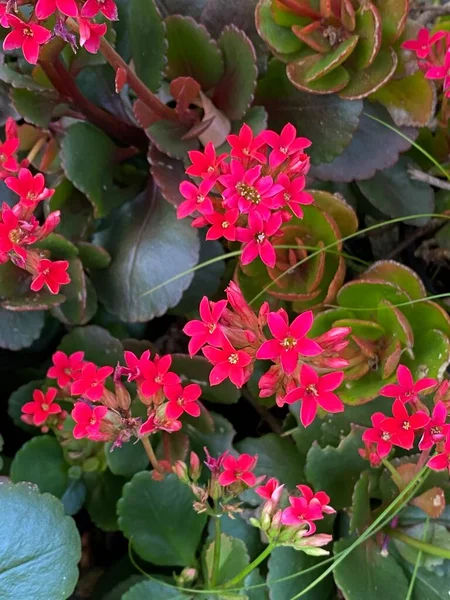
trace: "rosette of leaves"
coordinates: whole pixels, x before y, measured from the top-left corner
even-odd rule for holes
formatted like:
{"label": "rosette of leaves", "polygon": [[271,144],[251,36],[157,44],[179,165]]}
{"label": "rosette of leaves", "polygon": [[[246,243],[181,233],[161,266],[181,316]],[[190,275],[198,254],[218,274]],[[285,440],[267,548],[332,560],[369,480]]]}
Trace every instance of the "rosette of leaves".
{"label": "rosette of leaves", "polygon": [[395,371],[400,363],[409,367],[415,377],[440,377],[450,361],[450,318],[446,311],[433,301],[426,300],[426,291],[420,278],[409,268],[393,261],[380,261],[375,263],[358,279],[344,285],[337,294],[335,302],[337,306],[318,315],[314,324],[313,334],[318,335],[332,326],[347,326],[352,328],[351,341],[344,353],[350,364],[346,371],[345,383],[340,391],[343,401],[349,404],[361,404],[369,401],[376,396],[383,385],[395,380]]}
{"label": "rosette of leaves", "polygon": [[282,226],[280,236],[274,243],[277,255],[277,262],[273,269],[269,268],[258,259],[249,265],[238,267],[236,274],[239,284],[250,301],[262,288],[266,291],[264,298],[260,297],[260,301],[271,298],[293,302],[293,310],[299,312],[311,308],[319,308],[325,304],[333,302],[344,280],[346,269],[344,258],[341,253],[342,245],[341,238],[355,232],[358,225],[356,214],[340,195],[334,195],[326,191],[310,190],[315,203],[303,207],[304,217],[300,219],[294,217]]}
{"label": "rosette of leaves", "polygon": [[379,0],[369,1],[355,0],[260,0],[255,14],[258,32],[278,58],[287,64],[287,73],[290,80],[297,88],[311,93],[326,94],[337,92],[342,98],[353,99],[366,97],[379,88],[391,78],[397,68],[398,58],[394,44],[401,35],[405,26],[409,5],[408,0]]}

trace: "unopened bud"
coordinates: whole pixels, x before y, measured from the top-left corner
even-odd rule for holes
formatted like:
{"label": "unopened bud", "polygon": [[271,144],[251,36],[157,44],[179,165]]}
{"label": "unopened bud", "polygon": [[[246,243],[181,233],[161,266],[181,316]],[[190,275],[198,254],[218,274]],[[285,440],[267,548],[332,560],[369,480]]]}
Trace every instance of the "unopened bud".
{"label": "unopened bud", "polygon": [[198,575],[197,569],[190,567],[185,567],[179,575],[175,575],[174,578],[178,586],[184,586],[195,581]]}
{"label": "unopened bud", "polygon": [[173,471],[178,478],[184,483],[188,483],[190,482],[188,472],[187,464],[181,461],[176,461],[175,465],[173,467]]}
{"label": "unopened bud", "polygon": [[111,391],[106,388],[105,388],[101,399],[101,403],[105,406],[115,411],[118,407],[118,402],[116,396]]}
{"label": "unopened bud", "polygon": [[120,380],[115,380],[115,396],[116,394],[118,408],[122,410],[128,410],[131,404],[131,397],[128,391],[124,385]]}
{"label": "unopened bud", "polygon": [[193,481],[195,482],[199,479],[201,472],[201,465],[200,460],[198,456],[195,452],[191,452],[190,455],[190,475]]}

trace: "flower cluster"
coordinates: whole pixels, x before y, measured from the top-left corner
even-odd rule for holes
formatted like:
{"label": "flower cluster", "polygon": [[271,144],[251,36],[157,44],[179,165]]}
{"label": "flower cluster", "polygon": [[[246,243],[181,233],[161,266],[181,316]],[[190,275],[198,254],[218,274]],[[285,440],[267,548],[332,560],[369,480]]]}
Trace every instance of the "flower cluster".
{"label": "flower cluster", "polygon": [[0,265],[9,261],[32,274],[31,291],[40,291],[45,285],[52,294],[58,294],[61,285],[69,284],[70,280],[67,270],[69,263],[65,261],[53,261],[49,260],[46,253],[29,247],[47,237],[57,226],[60,220],[60,211],[50,212],[42,225],[33,214],[43,200],[49,199],[53,195],[54,190],[46,188],[44,177],[41,173],[33,175],[27,167],[28,163],[27,158],[19,164],[17,157],[19,142],[16,123],[10,118],[6,125],[6,141],[0,144],[0,179],[4,180],[7,187],[19,196],[19,200],[12,208],[4,203],[0,210]]}
{"label": "flower cluster", "polygon": [[417,58],[420,69],[424,72],[427,79],[439,80],[443,80],[443,89],[446,96],[450,98],[450,36],[449,32],[441,30],[431,34],[427,28],[423,28],[419,31],[416,39],[408,40],[403,43],[402,47],[415,53]]}
{"label": "flower cluster", "polygon": [[[450,425],[447,421],[449,393],[448,395],[449,381],[444,381],[438,386],[438,381],[434,379],[425,377],[415,382],[409,369],[403,365],[399,365],[397,372],[397,384],[389,384],[380,389],[380,395],[394,399],[392,409],[392,416],[387,416],[380,412],[374,413],[371,418],[372,428],[367,429],[362,436],[366,448],[360,451],[362,456],[369,459],[373,466],[378,466],[382,460],[388,456],[394,446],[409,450],[413,448],[417,436],[421,435],[418,444],[419,450],[429,452],[434,446],[437,452],[428,462],[428,466],[435,470],[450,469]],[[431,413],[420,397],[421,393],[429,394],[435,390],[434,407]]]}
{"label": "flower cluster", "polygon": [[[75,27],[67,28],[67,18],[76,19],[76,28],[79,32],[80,46],[85,48],[90,53],[97,53],[101,40],[107,30],[107,25],[103,23],[95,23],[94,18],[100,14],[108,20],[117,20],[118,16],[117,6],[113,0],[89,0],[81,2],[77,0],[38,0],[32,8],[31,16],[26,20],[18,11],[16,2],[0,2],[0,25],[11,30],[6,36],[3,43],[3,49],[7,51],[21,48],[25,59],[32,64],[37,64],[41,47],[50,41],[54,36],[58,36],[71,44],[74,49],[76,48],[76,40],[74,34],[70,32]],[[41,24],[54,14],[55,20],[52,30]]]}
{"label": "flower cluster", "polygon": [[272,313],[267,303],[263,304],[257,316],[246,302],[238,286],[232,281],[226,290],[227,300],[212,302],[205,296],[200,303],[200,320],[189,321],[183,329],[190,338],[189,351],[192,356],[201,350],[203,354],[213,366],[210,375],[210,385],[216,385],[228,378],[239,388],[248,381],[252,374],[257,360],[269,360],[274,363],[259,381],[260,397],[276,395],[277,405],[301,402],[300,419],[304,426],[308,426],[315,418],[318,407],[328,412],[341,412],[344,405],[334,391],[341,385],[344,375],[340,370],[349,364],[340,355],[347,345],[350,329],[346,327],[334,328],[314,340],[307,335],[313,324],[313,313],[309,311],[302,313],[291,322],[284,308]]}
{"label": "flower cluster", "polygon": [[180,192],[185,200],[178,206],[178,219],[193,215],[192,227],[208,227],[206,240],[215,240],[222,238],[230,242],[242,242],[241,264],[247,265],[259,257],[267,267],[274,268],[277,259],[273,242],[279,236],[282,224],[294,217],[302,218],[302,205],[313,203],[313,197],[305,191],[305,178],[310,166],[309,156],[303,151],[312,144],[307,138],[297,137],[295,126],[287,124],[279,134],[266,130],[255,136],[249,126],[244,123],[238,135],[228,135],[227,140],[231,148],[229,152],[217,155],[211,142],[206,146],[204,152],[196,151],[188,152],[192,164],[185,170],[188,175],[201,180],[198,186],[188,180],[181,183]]}

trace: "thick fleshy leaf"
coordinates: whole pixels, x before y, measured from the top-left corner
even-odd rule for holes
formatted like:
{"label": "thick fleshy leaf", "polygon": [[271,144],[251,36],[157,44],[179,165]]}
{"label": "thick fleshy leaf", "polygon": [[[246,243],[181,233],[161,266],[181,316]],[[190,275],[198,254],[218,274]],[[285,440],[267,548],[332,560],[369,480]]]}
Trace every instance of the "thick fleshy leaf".
{"label": "thick fleshy leaf", "polygon": [[77,247],[80,260],[83,264],[84,268],[91,269],[105,268],[109,266],[111,259],[110,255],[101,247],[84,241],[77,242]]}
{"label": "thick fleshy leaf", "polygon": [[182,483],[173,475],[169,475],[162,481],[155,481],[149,472],[142,472],[135,475],[131,481],[124,487],[123,495],[118,504],[119,526],[127,538],[132,540],[133,549],[145,560],[157,565],[166,566],[191,566],[195,560],[196,551],[207,519],[205,514],[196,514],[192,506],[194,497],[190,489]]}
{"label": "thick fleshy leaf", "polygon": [[[244,520],[242,516],[234,514],[235,518],[232,518],[224,514],[221,518],[221,531],[228,536],[239,539],[244,543],[251,560],[253,560],[261,553],[264,548],[259,531],[259,530]],[[210,519],[208,523],[208,536],[207,541],[212,542],[215,534],[214,527],[214,519]]]}
{"label": "thick fleshy leaf", "polygon": [[373,3],[367,2],[360,10],[356,12],[356,17],[355,21],[356,31],[359,37],[358,43],[352,55],[350,63],[354,69],[362,69],[366,68],[372,64],[379,50],[382,41],[381,30],[381,21],[379,13]]}
{"label": "thick fleshy leaf", "polygon": [[301,91],[327,95],[342,90],[348,85],[349,79],[349,73],[345,68],[339,65],[315,80],[309,81],[308,76],[310,72],[314,73],[315,66],[323,60],[321,55],[317,54],[289,63],[286,68],[286,72],[289,79],[292,84]]}
{"label": "thick fleshy leaf", "polygon": [[407,20],[409,8],[409,0],[376,0],[376,5],[381,17],[383,46],[385,47],[394,43],[400,36],[405,26]]}
{"label": "thick fleshy leaf", "polygon": [[120,447],[112,448],[112,444],[105,445],[105,454],[108,466],[113,474],[129,478],[138,472],[144,470],[148,467],[149,461],[143,445],[133,437],[132,440],[124,444]]}
{"label": "thick fleshy leaf", "polygon": [[148,156],[148,160],[151,166],[150,171],[155,182],[158,186],[163,197],[171,204],[176,207],[185,200],[178,189],[181,182],[187,179],[184,163],[180,160],[175,159],[160,151],[152,144]]}
{"label": "thick fleshy leaf", "polygon": [[158,90],[162,81],[163,71],[166,64],[166,57],[167,43],[165,37],[165,28],[159,12],[153,0],[129,0],[128,27],[130,46],[136,73],[148,87],[154,92]]}
{"label": "thick fleshy leaf", "polygon": [[116,506],[118,501],[121,497],[123,487],[127,480],[125,477],[114,475],[110,470],[106,470],[100,473],[96,472],[85,474],[84,478],[87,486],[87,491],[86,508],[93,523],[98,527],[104,531],[113,532],[118,530]]}
{"label": "thick fleshy leaf", "polygon": [[355,485],[352,502],[352,508],[350,524],[350,532],[362,532],[370,523],[371,517],[370,496],[369,487],[370,483],[368,471],[364,471]]}
{"label": "thick fleshy leaf", "polygon": [[77,564],[81,557],[81,547],[80,538],[73,519],[64,515],[63,507],[60,501],[48,494],[41,495],[35,486],[25,483],[14,484],[3,481],[0,487],[0,501],[2,509],[0,515],[0,525],[2,532],[0,543],[0,560],[2,567],[2,575],[0,579],[0,597],[6,600],[12,600],[18,598],[33,598],[33,600],[48,600],[50,590],[54,598],[67,599],[74,590],[78,577]]}
{"label": "thick fleshy leaf", "polygon": [[303,45],[300,39],[296,37],[290,29],[279,25],[273,20],[271,6],[273,0],[259,0],[255,14],[256,27],[259,34],[271,49],[282,54],[288,54],[299,51]]}
{"label": "thick fleshy leaf", "polygon": [[147,130],[147,135],[160,152],[164,153],[173,158],[186,159],[188,151],[198,149],[199,147],[199,142],[196,136],[188,139],[183,139],[188,133],[191,127],[181,122],[162,119],[151,125]]}
{"label": "thick fleshy leaf", "polygon": [[358,42],[358,36],[355,35],[348,38],[329,53],[321,57],[306,74],[305,78],[307,83],[313,82],[326,75],[335,69],[344,62],[351,54]]}
{"label": "thick fleshy leaf", "polygon": [[24,311],[9,310],[0,307],[0,348],[4,348],[10,350],[20,350],[28,347],[39,338],[44,326],[45,312],[40,310],[34,311]]}
{"label": "thick fleshy leaf", "polygon": [[190,600],[190,596],[182,593],[180,589],[174,586],[164,585],[164,582],[159,582],[155,580],[147,580],[136,584],[124,594],[120,597],[120,600]]}
{"label": "thick fleshy leaf", "polygon": [[340,306],[348,308],[365,309],[369,310],[357,313],[360,319],[364,315],[365,318],[369,318],[372,310],[375,313],[380,303],[387,300],[393,304],[407,303],[410,299],[408,295],[393,284],[388,282],[360,279],[345,284],[338,293],[337,299]]}
{"label": "thick fleshy leaf", "polygon": [[186,427],[186,432],[189,437],[191,444],[191,448],[200,456],[201,460],[207,459],[203,450],[206,446],[212,456],[216,457],[226,451],[230,451],[232,447],[232,443],[236,432],[230,422],[219,414],[204,411],[199,418],[196,419],[183,415],[183,421]]}
{"label": "thick fleshy leaf", "polygon": [[[353,135],[358,125],[363,105],[361,101],[350,102],[339,99],[336,95],[316,96],[300,91],[293,87],[286,76],[284,64],[272,59],[267,74],[259,83],[256,96],[256,103],[264,106],[269,114],[269,127],[279,132],[287,122],[291,122],[302,135],[312,140],[313,144],[308,151],[314,164],[329,162],[338,156],[350,143]],[[327,135],[324,137],[321,122],[327,123]]]}
{"label": "thick fleshy leaf", "polygon": [[421,280],[415,272],[405,265],[391,260],[384,260],[373,263],[364,273],[364,279],[380,281],[386,281],[397,285],[408,294],[410,298],[414,300],[426,297],[426,290]]}
{"label": "thick fleshy leaf", "polygon": [[90,325],[85,327],[79,327],[74,329],[68,334],[63,337],[58,349],[68,354],[78,351],[82,351],[85,353],[84,360],[93,362],[99,366],[116,366],[118,361],[123,361],[123,347],[120,341],[112,336],[107,330],[95,325]]}
{"label": "thick fleshy leaf", "polygon": [[33,247],[50,251],[52,259],[66,259],[75,258],[79,254],[77,247],[65,237],[58,233],[51,233],[44,239],[34,244]]}
{"label": "thick fleshy leaf", "polygon": [[224,113],[230,119],[241,119],[249,108],[253,100],[256,86],[256,80],[258,73],[256,65],[256,55],[252,44],[245,34],[232,25],[224,29],[218,41],[219,46],[222,52],[224,63],[224,73],[219,84],[215,88],[213,99],[214,105]]}
{"label": "thick fleshy leaf", "polygon": [[[424,567],[420,567],[417,569],[414,587],[414,600],[442,600],[442,589],[450,589],[450,574],[438,572],[437,569],[429,570]],[[412,576],[413,571],[415,571],[415,566],[405,560],[401,560],[401,563],[405,570]],[[431,558],[429,555],[427,558]]]}
{"label": "thick fleshy leaf", "polygon": [[53,315],[67,325],[83,325],[89,322],[94,315],[97,309],[97,296],[94,288],[91,282],[83,270],[83,265],[80,259],[76,258],[69,261],[69,265],[68,272],[71,279],[70,283],[62,288],[66,299],[64,303],[53,310]]}
{"label": "thick fleshy leaf", "polygon": [[423,376],[423,366],[426,365],[426,377],[440,378],[450,362],[450,342],[448,336],[441,331],[437,330],[426,330],[422,328],[423,333],[415,338],[414,351],[414,360],[406,356],[402,362],[411,369],[414,378],[419,378]]}
{"label": "thick fleshy leaf", "polygon": [[[223,584],[230,580],[241,572],[245,568],[249,565],[250,561],[246,546],[242,540],[234,538],[222,533],[220,541],[220,555],[216,582],[218,585]],[[205,574],[205,580],[210,581],[212,576],[214,560],[215,540],[207,546],[204,556]]]}
{"label": "thick fleshy leaf", "polygon": [[394,50],[392,48],[385,50],[380,50],[372,64],[367,68],[359,70],[349,70],[350,78],[349,84],[339,93],[340,97],[345,99],[354,100],[364,98],[373,93],[385,84],[391,78],[395,71],[398,61],[397,55]]}
{"label": "thick fleshy leaf", "polygon": [[56,105],[57,96],[50,93],[32,91],[25,89],[12,89],[10,94],[13,105],[25,121],[42,128],[47,129],[51,120],[53,111]]}
{"label": "thick fleshy leaf", "polygon": [[170,281],[171,277],[175,277],[196,265],[199,257],[199,243],[198,234],[186,220],[177,220],[175,211],[161,196],[157,187],[154,186],[124,207],[111,227],[97,234],[94,241],[105,248],[112,257],[112,264],[106,269],[91,272],[100,299],[108,310],[127,322],[146,321],[163,314],[179,302],[185,289],[189,286],[193,278],[192,272]]}
{"label": "thick fleshy leaf", "polygon": [[10,395],[8,401],[8,414],[16,426],[22,429],[32,435],[36,435],[40,433],[39,429],[34,426],[27,425],[21,420],[22,410],[22,406],[28,402],[33,402],[33,390],[42,388],[44,381],[42,380],[33,380],[21,386]]}
{"label": "thick fleshy leaf", "polygon": [[166,18],[166,27],[168,44],[167,57],[167,74],[171,80],[182,76],[189,76],[196,80],[201,85],[203,90],[206,91],[215,86],[220,80],[224,71],[223,59],[217,44],[210,36],[206,29],[191,18],[176,15]]}
{"label": "thick fleshy leaf", "polygon": [[[373,205],[384,214],[393,218],[425,213],[429,214],[434,212],[434,193],[432,187],[425,183],[412,180],[408,173],[408,169],[413,163],[404,157],[400,157],[399,161],[393,166],[382,171],[378,171],[372,179],[359,181],[357,184],[360,190]],[[429,217],[422,217],[414,220],[408,220],[408,225],[421,226],[428,222]]]}
{"label": "thick fleshy leaf", "polygon": [[330,217],[332,218],[338,227],[342,238],[354,233],[358,227],[358,221],[356,213],[350,205],[342,195],[334,194],[320,190],[308,190],[314,198],[314,204]]}

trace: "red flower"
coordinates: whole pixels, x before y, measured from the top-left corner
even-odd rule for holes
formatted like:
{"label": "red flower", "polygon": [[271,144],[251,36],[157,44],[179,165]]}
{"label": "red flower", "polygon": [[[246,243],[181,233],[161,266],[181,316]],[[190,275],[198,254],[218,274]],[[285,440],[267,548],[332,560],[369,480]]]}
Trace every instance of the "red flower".
{"label": "red flower", "polygon": [[80,17],[78,20],[80,37],[80,46],[85,48],[89,53],[96,54],[99,49],[102,36],[104,36],[107,31],[107,26],[105,23],[101,24],[93,23],[86,19]]}
{"label": "red flower", "polygon": [[97,368],[95,364],[91,362],[87,362],[83,367],[80,373],[77,374],[77,379],[72,383],[71,390],[71,395],[81,395],[93,401],[97,401],[101,399],[103,395],[105,387],[105,381],[114,371],[113,367],[106,366]]}
{"label": "red flower", "polygon": [[41,259],[37,267],[37,271],[30,285],[31,290],[36,292],[41,290],[44,285],[46,285],[52,294],[58,294],[61,285],[67,284],[71,281],[67,271],[69,265],[68,261],[63,260],[59,261],[52,261],[48,259]]}
{"label": "red flower", "polygon": [[210,141],[206,146],[203,152],[195,150],[188,152],[189,158],[193,164],[186,169],[186,173],[195,177],[207,178],[211,178],[215,181],[219,174],[219,167],[228,155],[224,153],[218,156],[216,156],[214,145]]}
{"label": "red flower", "polygon": [[143,371],[147,366],[150,361],[150,350],[145,350],[141,355],[140,359],[131,351],[124,351],[124,357],[127,367],[123,367],[122,370],[123,374],[127,376],[127,380],[130,382],[139,379],[143,380]]}
{"label": "red flower", "polygon": [[430,36],[430,31],[426,28],[421,28],[418,33],[417,39],[408,40],[402,43],[402,48],[415,52],[418,59],[426,59],[431,51],[431,46],[439,40],[447,36],[447,32],[443,31],[439,31]]}
{"label": "red flower", "polygon": [[236,241],[236,232],[237,230],[235,224],[239,217],[239,213],[238,209],[230,209],[223,214],[219,213],[207,214],[205,218],[212,225],[208,230],[206,236],[206,240],[216,240],[222,237],[230,241]]}
{"label": "red flower", "polygon": [[165,394],[169,401],[166,407],[166,415],[169,420],[178,419],[184,412],[193,417],[199,417],[201,413],[201,409],[197,401],[200,397],[202,392],[201,387],[197,384],[189,384],[183,389],[180,383],[167,388]]}
{"label": "red flower", "polygon": [[433,470],[438,471],[448,469],[450,474],[450,436],[448,436],[446,440],[444,445],[443,452],[439,453],[434,456],[428,461],[427,466]]}
{"label": "red flower", "polygon": [[28,169],[22,168],[19,172],[18,177],[9,177],[5,179],[5,185],[20,196],[20,200],[23,205],[29,208],[33,207],[39,202],[49,198],[54,194],[54,190],[50,190],[45,187],[45,181],[44,176],[40,173],[36,174],[34,177]]}
{"label": "red flower", "polygon": [[275,478],[270,478],[264,486],[260,486],[255,489],[255,492],[261,497],[267,500],[269,500],[277,504],[280,500],[284,488],[284,484],[280,485],[279,481]]}
{"label": "red flower", "polygon": [[214,346],[221,346],[224,340],[224,336],[218,323],[222,314],[225,309],[227,304],[227,300],[222,300],[218,302],[210,302],[205,295],[200,302],[199,309],[201,320],[193,320],[188,322],[184,327],[183,332],[192,338],[189,343],[188,349],[191,357],[197,353],[206,343]]}
{"label": "red flower", "polygon": [[81,12],[81,16],[85,18],[93,18],[100,12],[109,20],[118,20],[118,10],[116,5],[113,0],[87,0],[82,8]]}
{"label": "red flower", "polygon": [[448,49],[445,56],[444,64],[441,66],[433,66],[428,69],[425,74],[425,77],[429,79],[444,79],[444,89],[447,89],[450,81],[450,52]]}
{"label": "red flower", "polygon": [[19,244],[23,241],[24,235],[19,226],[19,220],[12,210],[5,208],[1,212],[1,218],[4,223],[0,223],[0,252],[6,253],[13,250],[20,253],[20,248]]}
{"label": "red flower", "polygon": [[311,146],[312,142],[306,138],[301,137],[297,138],[296,128],[292,124],[288,123],[282,130],[280,135],[273,131],[267,130],[260,134],[266,144],[267,143],[273,149],[269,157],[269,164],[272,169],[279,167],[288,157],[294,154],[302,153],[305,148]]}
{"label": "red flower", "polygon": [[227,140],[231,147],[230,156],[243,160],[254,159],[261,163],[266,163],[266,155],[258,150],[266,143],[261,133],[255,137],[251,128],[245,123],[241,128],[238,135],[232,134],[227,137]]}
{"label": "red flower", "polygon": [[51,32],[45,28],[37,24],[24,22],[14,15],[8,14],[8,23],[14,29],[4,38],[3,47],[4,50],[13,50],[21,47],[25,58],[30,64],[36,64],[39,56],[40,46],[48,42],[51,37]]}
{"label": "red flower", "polygon": [[328,412],[335,413],[344,411],[344,405],[337,395],[332,392],[340,386],[344,377],[343,371],[326,374],[320,377],[314,369],[309,365],[303,364],[300,371],[300,387],[293,390],[285,396],[284,402],[291,404],[301,400],[300,419],[304,427],[309,426],[315,418],[318,406]]}
{"label": "red flower", "polygon": [[[311,535],[316,531],[316,527],[313,521],[323,519],[323,509],[321,501],[315,497],[308,494],[307,497],[303,497],[289,496],[289,502],[291,506],[283,510],[281,518],[281,522],[285,525],[297,527],[301,525],[306,525],[310,528],[305,535]],[[308,489],[307,486],[300,486]]]}
{"label": "red flower", "polygon": [[54,403],[55,398],[57,394],[57,388],[50,387],[45,394],[40,390],[33,390],[33,401],[23,405],[22,412],[28,415],[33,415],[32,422],[33,420],[34,425],[39,426],[43,425],[49,416],[60,413],[62,409],[58,404]]}
{"label": "red flower", "polygon": [[197,211],[204,215],[210,214],[214,212],[214,208],[211,199],[207,196],[216,183],[211,180],[204,180],[198,187],[189,181],[184,181],[180,184],[179,189],[180,193],[186,200],[179,205],[177,209],[177,218],[180,219],[188,216]]}
{"label": "red flower", "polygon": [[392,411],[394,416],[386,418],[381,425],[382,429],[391,434],[393,444],[409,450],[413,447],[416,430],[417,431],[429,425],[430,419],[426,413],[422,411],[418,411],[414,414],[410,416],[404,404],[400,399],[396,399],[393,405]]}
{"label": "red flower", "polygon": [[287,314],[283,309],[277,312],[272,312],[268,314],[268,326],[275,339],[264,342],[257,352],[256,357],[260,359],[273,359],[280,358],[283,370],[287,375],[291,375],[297,366],[299,355],[310,357],[318,356],[322,352],[322,348],[314,341],[305,337],[313,325],[313,315],[312,311],[305,312],[296,317],[290,326]]}
{"label": "red flower", "polygon": [[20,143],[18,138],[11,138],[0,144],[0,167],[6,171],[15,172],[19,169],[19,165],[16,159],[13,155],[18,149]]}
{"label": "red flower", "polygon": [[100,429],[103,420],[108,412],[108,408],[104,406],[97,406],[92,408],[84,402],[77,402],[72,411],[71,415],[76,424],[73,430],[73,435],[75,439],[80,439],[86,437],[92,440],[101,441],[106,437],[101,433]]}
{"label": "red flower", "polygon": [[283,190],[276,196],[277,208],[281,208],[286,205],[287,205],[298,218],[303,218],[303,213],[301,205],[308,205],[313,203],[314,199],[312,195],[303,191],[305,186],[305,178],[301,176],[291,181],[289,177],[284,173],[281,173],[277,178],[276,183],[282,186]]}
{"label": "red flower", "polygon": [[313,501],[315,502],[317,501],[321,506],[322,512],[326,514],[332,514],[336,513],[335,509],[329,506],[330,498],[324,491],[320,491],[316,493],[309,487],[301,484],[296,486],[305,499],[310,503]]}
{"label": "red flower", "polygon": [[57,379],[57,383],[60,388],[63,388],[71,382],[78,375],[85,363],[84,360],[84,351],[79,351],[75,352],[68,356],[62,351],[57,351],[52,355],[53,366],[49,368],[47,374],[48,378]]}
{"label": "red flower", "polygon": [[392,438],[392,434],[383,428],[383,424],[386,419],[386,416],[380,412],[372,414],[371,419],[373,427],[366,430],[361,437],[366,444],[375,444],[377,448],[377,453],[379,458],[382,459],[389,455],[393,445]]}
{"label": "red flower", "polygon": [[380,395],[390,397],[397,398],[403,402],[415,402],[418,398],[419,393],[429,391],[439,383],[436,380],[431,378],[423,378],[414,383],[414,381],[410,370],[405,365],[399,365],[397,372],[397,377],[398,385],[394,384],[389,384],[383,387],[380,391]]}
{"label": "red flower", "polygon": [[35,10],[36,17],[40,20],[45,20],[57,10],[58,10],[65,15],[71,17],[76,17],[78,14],[78,8],[75,0],[38,0],[36,5]]}
{"label": "red flower", "polygon": [[173,433],[179,431],[182,427],[182,423],[178,420],[171,420],[167,419],[165,420],[160,420],[157,416],[155,412],[152,412],[146,422],[140,427],[139,434],[141,436],[155,433],[161,430],[165,431],[169,433]]}
{"label": "red flower", "polygon": [[218,481],[220,485],[225,487],[237,482],[241,482],[250,487],[254,486],[257,481],[255,475],[251,472],[255,467],[257,460],[257,456],[252,456],[247,454],[243,454],[238,457],[228,456],[223,460],[222,465],[223,471],[220,475]]}
{"label": "red flower", "polygon": [[260,213],[255,211],[249,214],[248,221],[248,228],[237,228],[237,239],[245,244],[241,256],[241,263],[245,265],[249,264],[259,256],[263,263],[272,269],[276,263],[276,253],[274,247],[268,238],[274,235],[279,231],[282,224],[282,217],[280,213],[274,213],[264,221]]}
{"label": "red flower", "polygon": [[208,361],[215,365],[211,371],[209,377],[210,385],[218,385],[228,377],[235,386],[239,388],[249,379],[250,374],[247,368],[252,360],[250,355],[244,351],[235,349],[225,337],[223,344],[223,349],[219,349],[208,346],[203,348],[202,351]]}
{"label": "red flower", "polygon": [[165,393],[167,387],[179,384],[180,378],[174,373],[168,371],[172,363],[172,358],[169,354],[161,357],[156,355],[153,362],[151,361],[142,364],[142,374],[143,380],[140,386],[140,393],[146,398],[150,398],[164,388]]}
{"label": "red flower", "polygon": [[419,443],[419,450],[425,450],[442,441],[448,436],[450,429],[450,425],[446,425],[447,411],[444,403],[440,401],[434,407],[431,419],[426,428]]}

